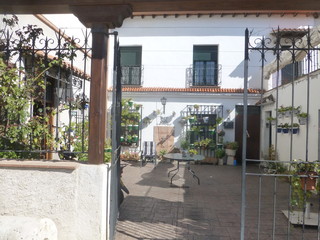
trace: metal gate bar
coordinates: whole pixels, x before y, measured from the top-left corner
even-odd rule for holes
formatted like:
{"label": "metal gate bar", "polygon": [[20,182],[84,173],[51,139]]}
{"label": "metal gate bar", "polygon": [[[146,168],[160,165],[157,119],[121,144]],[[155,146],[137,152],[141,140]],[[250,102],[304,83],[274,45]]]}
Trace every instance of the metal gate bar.
{"label": "metal gate bar", "polygon": [[[291,107],[294,107],[296,100],[296,95],[295,83],[296,77],[295,73],[299,70],[294,64],[297,63],[296,54],[300,51],[305,52],[307,56],[305,60],[304,66],[307,65],[307,71],[303,72],[307,85],[306,91],[307,113],[309,116],[310,108],[310,72],[320,68],[319,64],[314,62],[311,68],[312,61],[316,59],[314,56],[318,56],[320,51],[319,47],[311,45],[311,40],[310,27],[306,32],[307,46],[298,45],[300,38],[291,37],[291,48],[287,49],[282,49],[281,42],[280,28],[278,28],[275,33],[276,40],[273,46],[270,40],[262,37],[258,46],[252,46],[250,43],[249,29],[245,30],[245,46],[244,69],[244,93],[243,98],[244,112],[243,121],[242,172],[242,192],[240,236],[241,240],[247,239],[246,232],[246,213],[248,210],[246,195],[247,183],[247,178],[257,178],[258,193],[257,208],[257,220],[256,239],[260,239],[262,231],[262,217],[263,201],[262,197],[264,184],[263,178],[273,177],[272,199],[272,226],[270,239],[278,239],[278,234],[277,230],[278,224],[278,218],[280,202],[278,197],[280,193],[279,191],[280,177],[286,177],[289,181],[287,192],[287,210],[285,210],[288,217],[286,239],[291,240],[294,233],[294,240],[297,237],[296,232],[298,231],[292,229],[290,219],[292,215],[292,180],[295,176],[290,173],[286,174],[272,173],[263,173],[247,172],[247,166],[248,162],[254,162],[260,165],[267,161],[270,163],[279,163],[279,159],[276,157],[275,161],[264,159],[247,159],[246,156],[247,143],[246,139],[248,94],[247,93],[249,74],[249,51],[254,52],[258,52],[261,56],[261,92],[263,93],[263,86],[266,55],[267,52],[273,52],[276,59],[276,81],[275,88],[276,100],[275,104],[276,112],[276,123],[278,126],[279,108],[279,98],[280,76],[280,62],[282,53],[286,51],[291,55],[291,61],[287,64],[292,63],[292,78],[290,79],[291,93]],[[306,191],[304,191],[304,207],[302,213],[302,223],[301,232],[297,235],[303,239],[310,239],[310,231],[306,227],[305,217],[306,215]],[[294,141],[292,133],[288,142],[290,147],[289,152],[289,161],[282,159],[281,163],[287,164],[291,170],[293,162],[293,153]],[[305,149],[305,162],[309,163],[309,124],[307,120],[306,130]],[[277,152],[279,141],[275,128],[275,135],[273,139],[276,153]],[[320,231],[320,214],[318,214],[317,235],[317,239],[319,239]],[[318,213],[320,212],[320,196],[318,193]],[[290,120],[293,124],[293,113],[291,113]],[[263,95],[261,95],[262,101]]]}

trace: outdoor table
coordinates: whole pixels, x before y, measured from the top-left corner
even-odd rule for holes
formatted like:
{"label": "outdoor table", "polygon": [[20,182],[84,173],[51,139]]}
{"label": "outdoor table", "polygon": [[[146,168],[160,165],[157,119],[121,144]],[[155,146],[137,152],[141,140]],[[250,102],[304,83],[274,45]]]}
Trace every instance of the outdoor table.
{"label": "outdoor table", "polygon": [[204,156],[202,155],[194,155],[178,153],[168,153],[170,154],[165,154],[164,157],[165,158],[177,161],[177,168],[174,169],[168,172],[168,177],[170,177],[170,173],[176,171],[171,178],[171,184],[172,186],[172,181],[174,177],[179,171],[180,166],[180,162],[186,162],[186,166],[189,172],[192,174],[193,178],[196,178],[198,181],[199,186],[200,184],[200,179],[190,167],[190,162],[193,161],[200,161],[204,159]]}

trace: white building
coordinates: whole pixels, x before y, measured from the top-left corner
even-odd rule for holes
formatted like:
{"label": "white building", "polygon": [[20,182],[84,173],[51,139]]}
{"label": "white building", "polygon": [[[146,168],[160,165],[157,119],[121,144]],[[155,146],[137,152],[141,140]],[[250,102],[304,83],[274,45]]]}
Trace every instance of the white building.
{"label": "white building", "polygon": [[[200,14],[188,15],[172,14],[135,16],[125,20],[122,27],[118,29],[120,45],[122,56],[122,66],[131,66],[131,73],[122,71],[127,83],[123,87],[123,98],[132,98],[134,102],[143,105],[142,118],[152,117],[151,123],[142,127],[142,141],[154,141],[162,149],[171,149],[173,145],[179,147],[179,138],[185,136],[187,128],[179,123],[181,119],[187,112],[187,106],[204,105],[203,110],[208,106],[218,107],[222,111],[210,113],[215,117],[222,117],[224,122],[234,122],[234,127],[228,123],[229,128],[224,129],[225,133],[224,142],[236,140],[241,143],[242,135],[241,105],[243,105],[245,28],[248,28],[251,33],[251,39],[267,36],[279,27],[284,28],[299,28],[316,25],[316,20],[312,15],[298,14],[224,14]],[[258,55],[250,55],[249,79],[248,84],[249,91],[248,102],[253,107],[249,107],[248,142],[248,158],[257,158],[261,155],[259,143],[260,139],[260,114],[259,107],[254,106],[260,99],[261,82],[261,63]],[[165,114],[160,99],[164,97],[167,99],[165,107]],[[111,86],[112,71],[109,71],[109,86]],[[152,114],[156,109],[162,113],[156,116]],[[218,126],[218,130],[222,130],[225,123]],[[110,53],[110,64],[114,54]],[[198,112],[199,116],[206,114],[205,112]],[[237,158],[241,157],[241,149],[238,153]],[[169,138],[170,133],[174,136]],[[273,56],[269,56],[270,61]]]}
{"label": "white building", "polygon": [[[314,161],[319,160],[319,145],[319,126],[320,113],[319,96],[318,92],[319,88],[320,72],[320,35],[319,33],[320,25],[310,26],[310,31],[299,29],[285,29],[281,30],[283,46],[288,46],[289,51],[285,51],[280,54],[280,60],[278,65],[277,61],[273,61],[265,67],[264,75],[267,91],[264,95],[264,99],[272,96],[273,101],[265,102],[262,106],[261,130],[262,132],[261,145],[265,152],[270,144],[274,146],[280,161],[291,161],[295,159],[299,159],[305,161]],[[280,110],[285,110],[285,108],[291,108],[299,110],[291,115],[289,110],[286,115]],[[274,124],[269,124],[267,118],[271,116],[278,121]],[[304,124],[301,119],[301,113],[307,114],[307,120]],[[281,125],[289,125],[289,130],[282,130]],[[299,127],[297,131],[291,130],[291,125]],[[288,39],[295,39],[294,44],[292,40],[288,41]],[[310,37],[310,42],[308,45],[308,37]]]}

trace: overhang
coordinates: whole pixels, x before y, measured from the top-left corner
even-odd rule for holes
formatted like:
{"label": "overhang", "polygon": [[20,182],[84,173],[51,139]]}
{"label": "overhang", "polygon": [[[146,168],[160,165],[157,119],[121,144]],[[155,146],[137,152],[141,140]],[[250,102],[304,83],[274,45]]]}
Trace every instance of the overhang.
{"label": "overhang", "polygon": [[153,12],[182,12],[205,11],[251,11],[261,10],[262,11],[284,11],[320,12],[320,5],[318,0],[280,0],[271,0],[267,1],[255,0],[177,0],[57,0],[53,1],[33,0],[12,0],[10,1],[0,0],[0,12],[3,13],[29,14],[72,13],[71,6],[94,6],[117,5],[130,5],[134,13]]}

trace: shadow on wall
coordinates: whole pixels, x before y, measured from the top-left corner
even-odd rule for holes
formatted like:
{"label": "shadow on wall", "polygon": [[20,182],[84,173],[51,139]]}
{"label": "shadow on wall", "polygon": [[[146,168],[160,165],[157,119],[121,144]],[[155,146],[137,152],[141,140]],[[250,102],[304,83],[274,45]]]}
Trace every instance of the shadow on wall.
{"label": "shadow on wall", "polygon": [[[260,83],[261,77],[262,56],[260,51],[249,51],[249,57],[248,84],[248,88],[259,88],[261,87]],[[244,78],[244,60],[230,73],[229,77],[234,78]],[[266,60],[263,65],[266,65],[268,61],[269,62],[275,58],[275,57],[272,52],[266,52],[265,56]],[[257,47],[257,48],[261,47],[261,42],[260,44],[258,40],[256,46],[250,46],[253,47]],[[245,35],[244,31],[243,33],[243,37]],[[243,54],[245,52],[244,48],[243,50]]]}

